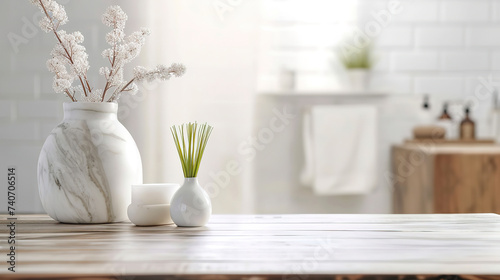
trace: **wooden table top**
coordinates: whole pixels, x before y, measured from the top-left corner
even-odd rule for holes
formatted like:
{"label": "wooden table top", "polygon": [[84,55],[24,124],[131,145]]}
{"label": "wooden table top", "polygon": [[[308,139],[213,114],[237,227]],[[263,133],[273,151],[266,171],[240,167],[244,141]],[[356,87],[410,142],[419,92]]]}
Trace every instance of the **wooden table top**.
{"label": "wooden table top", "polygon": [[16,221],[16,273],[8,272],[6,264],[8,225],[7,215],[0,215],[1,231],[1,278],[21,278],[89,276],[105,279],[141,279],[146,276],[157,275],[187,278],[224,276],[228,279],[251,275],[259,275],[261,279],[295,279],[300,280],[321,278],[327,275],[335,275],[337,279],[345,279],[344,274],[349,279],[362,279],[368,275],[421,275],[421,280],[439,275],[457,275],[469,279],[500,279],[500,216],[495,214],[438,214],[416,215],[214,215],[207,226],[198,228],[179,228],[175,226],[137,227],[129,223],[90,225],[60,224],[43,215],[18,215]]}

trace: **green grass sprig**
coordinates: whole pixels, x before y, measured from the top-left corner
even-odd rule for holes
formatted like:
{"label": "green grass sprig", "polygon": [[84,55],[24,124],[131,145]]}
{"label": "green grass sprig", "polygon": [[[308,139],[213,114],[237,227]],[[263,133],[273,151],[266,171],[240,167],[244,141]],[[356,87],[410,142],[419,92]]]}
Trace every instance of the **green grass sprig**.
{"label": "green grass sprig", "polygon": [[200,125],[196,122],[194,123],[187,123],[177,126],[175,125],[170,128],[180,158],[183,171],[185,178],[192,178],[197,177],[197,175],[201,161],[203,155],[209,138],[213,129],[214,128],[206,123]]}
{"label": "green grass sprig", "polygon": [[372,52],[372,46],[370,45],[364,46],[360,48],[354,46],[350,44],[346,44],[346,46],[342,48],[342,52],[338,54],[340,60],[346,69],[371,69],[374,63]]}

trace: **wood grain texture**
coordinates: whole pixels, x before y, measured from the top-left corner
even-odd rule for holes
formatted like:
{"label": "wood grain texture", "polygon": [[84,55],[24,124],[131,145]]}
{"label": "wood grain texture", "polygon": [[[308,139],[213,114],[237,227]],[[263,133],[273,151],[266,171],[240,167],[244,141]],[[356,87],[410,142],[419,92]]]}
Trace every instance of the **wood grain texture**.
{"label": "wood grain texture", "polygon": [[406,149],[398,147],[394,147],[392,151],[392,167],[393,173],[392,182],[394,190],[393,195],[393,212],[403,214],[426,214],[434,212],[434,193],[432,179],[434,176],[434,157],[421,149]]}
{"label": "wood grain texture", "polygon": [[418,144],[409,144],[393,147],[392,154],[392,183],[394,187],[393,205],[395,213],[500,213],[500,145],[438,145],[434,143]]}
{"label": "wood grain texture", "polygon": [[[137,227],[130,223],[83,225],[60,224],[43,215],[19,215],[16,224],[16,252],[18,260],[16,273],[8,272],[5,262],[1,264],[0,278],[76,277],[98,279],[141,279],[148,276],[180,278],[233,279],[251,276],[260,276],[254,279],[379,279],[384,275],[392,279],[460,279],[456,278],[436,278],[440,275],[459,275],[464,279],[484,279],[500,276],[500,216],[492,214],[377,215],[214,215],[207,226],[196,228],[180,228],[173,226]],[[6,216],[0,216],[3,256],[6,249],[7,223]]]}
{"label": "wood grain texture", "polygon": [[434,204],[435,213],[478,213],[489,212],[500,213],[500,156],[496,156],[485,154],[437,154],[435,157],[434,193],[435,197]]}

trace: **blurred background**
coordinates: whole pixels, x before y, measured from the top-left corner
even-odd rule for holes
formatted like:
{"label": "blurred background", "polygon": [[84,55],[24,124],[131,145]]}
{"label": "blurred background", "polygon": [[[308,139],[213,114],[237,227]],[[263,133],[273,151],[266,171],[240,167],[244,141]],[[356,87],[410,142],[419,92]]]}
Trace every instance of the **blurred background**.
{"label": "blurred background", "polygon": [[[100,54],[107,46],[104,37],[108,30],[101,22],[101,16],[108,6],[119,4],[129,16],[126,34],[145,26],[153,31],[141,54],[132,64],[152,67],[157,64],[184,63],[188,69],[184,77],[163,83],[142,84],[138,95],[120,99],[119,118],[135,139],[142,156],[145,183],[174,182],[182,183],[182,172],[169,129],[171,125],[189,121],[208,122],[215,127],[200,168],[200,182],[210,194],[215,213],[393,213],[395,186],[391,149],[414,137],[414,126],[433,123],[441,114],[446,103],[453,122],[447,137],[455,136],[464,114],[464,105],[469,105],[477,139],[496,139],[496,88],[500,81],[500,1],[494,0],[230,0],[142,0],[63,0],[70,21],[62,29],[82,32],[90,59],[89,78],[97,84],[104,83],[97,70],[107,62]],[[16,166],[18,171],[18,213],[43,213],[35,180],[38,155],[45,139],[62,118],[62,103],[69,101],[52,90],[52,77],[45,65],[55,41],[52,35],[43,33],[37,25],[42,14],[27,0],[5,0],[1,2],[0,103],[0,167]],[[6,200],[0,200],[1,213],[6,211]],[[2,190],[6,190],[6,180],[0,180]]]}

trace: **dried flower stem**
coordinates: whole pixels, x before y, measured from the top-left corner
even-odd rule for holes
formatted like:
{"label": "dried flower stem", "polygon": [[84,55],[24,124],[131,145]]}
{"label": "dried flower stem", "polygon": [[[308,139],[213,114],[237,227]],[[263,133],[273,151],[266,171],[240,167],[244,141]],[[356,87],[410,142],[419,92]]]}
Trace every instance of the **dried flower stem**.
{"label": "dried flower stem", "polygon": [[68,96],[73,102],[76,102],[76,100],[73,95],[70,94],[69,90],[66,90],[65,92]]}
{"label": "dried flower stem", "polygon": [[[38,1],[43,9],[45,14],[50,21],[52,25],[52,30],[56,37],[58,41],[66,53],[67,54],[67,58],[70,62],[73,66],[74,64],[72,57],[72,56],[65,45],[63,43],[57,32],[58,26],[59,28],[59,22],[56,27],[52,18],[47,11],[47,10],[42,0],[38,0]],[[84,74],[84,79],[86,83],[86,85],[83,81],[82,78],[79,74],[78,77],[84,91],[85,96],[87,96],[87,92],[86,87],[87,86],[89,92],[91,92],[91,89],[87,78]],[[70,98],[75,102],[74,97],[70,95],[68,91],[66,91],[66,92]]]}
{"label": "dried flower stem", "polygon": [[126,88],[134,82],[135,78],[132,78],[127,84],[120,89],[117,93],[118,94],[122,92],[127,91]]}
{"label": "dried flower stem", "polygon": [[[126,92],[133,95],[138,89],[136,82],[146,81],[151,82],[158,80],[168,80],[171,76],[180,77],[185,71],[185,67],[180,64],[173,64],[169,67],[159,65],[151,71],[143,67],[135,67],[134,76],[127,82],[124,78],[124,66],[139,55],[150,31],[145,28],[126,36],[124,30],[128,15],[118,6],[110,6],[102,17],[103,24],[111,28],[110,32],[106,34],[106,41],[111,46],[102,52],[102,56],[109,61],[111,67],[100,67],[99,74],[105,76],[106,82],[104,88],[92,88],[86,75],[89,69],[88,56],[85,48],[82,44],[85,37],[79,32],[68,33],[64,30],[59,30],[59,27],[67,23],[68,19],[64,7],[55,0],[31,0],[32,4],[38,7],[44,16],[39,23],[41,29],[48,33],[53,33],[58,41],[51,53],[51,57],[47,62],[47,69],[54,74],[53,87],[55,92],[65,94],[74,102],[80,100],[86,102],[116,102],[120,97],[122,92]],[[74,80],[79,80],[81,85],[73,86]]]}
{"label": "dried flower stem", "polygon": [[[111,78],[116,72],[113,71],[115,64],[117,54],[116,53],[117,42],[116,41],[113,47],[113,58],[112,62],[108,57],[108,60],[110,60],[111,68],[109,76]],[[109,77],[106,82],[105,87],[102,94],[101,102],[104,102],[104,99],[107,91],[110,87]],[[113,27],[113,29],[116,29],[116,22]],[[110,102],[110,100],[107,101]]]}

